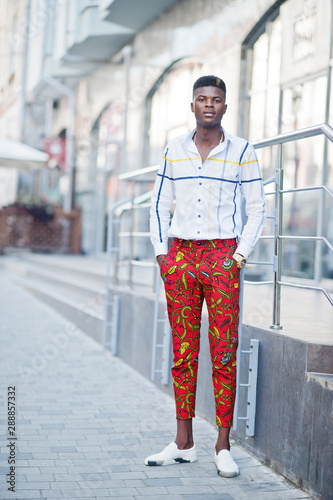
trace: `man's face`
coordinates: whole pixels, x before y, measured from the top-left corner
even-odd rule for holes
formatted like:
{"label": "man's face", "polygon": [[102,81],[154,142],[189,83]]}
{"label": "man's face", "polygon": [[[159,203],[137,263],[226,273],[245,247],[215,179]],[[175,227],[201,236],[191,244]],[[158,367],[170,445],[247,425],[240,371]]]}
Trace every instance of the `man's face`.
{"label": "man's face", "polygon": [[195,116],[197,122],[204,126],[209,127],[214,126],[220,123],[227,109],[227,105],[225,103],[225,95],[224,91],[217,87],[211,86],[200,87],[195,90],[193,94],[193,101],[191,104],[191,109]]}

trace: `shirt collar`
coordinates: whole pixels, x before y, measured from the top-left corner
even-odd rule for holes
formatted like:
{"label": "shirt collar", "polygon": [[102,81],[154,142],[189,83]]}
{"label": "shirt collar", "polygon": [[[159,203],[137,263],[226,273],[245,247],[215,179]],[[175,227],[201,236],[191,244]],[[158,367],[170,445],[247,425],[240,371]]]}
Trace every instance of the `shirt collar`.
{"label": "shirt collar", "polygon": [[[182,140],[184,147],[188,150],[194,153],[197,153],[197,149],[194,143],[193,139],[194,133],[195,133],[197,129],[195,127],[193,130],[186,135],[184,137]],[[225,129],[221,126],[221,130],[223,130],[224,135],[224,139],[223,143],[217,146],[213,149],[220,148],[223,150],[228,142],[228,141],[233,142],[234,138],[234,136],[227,133]]]}

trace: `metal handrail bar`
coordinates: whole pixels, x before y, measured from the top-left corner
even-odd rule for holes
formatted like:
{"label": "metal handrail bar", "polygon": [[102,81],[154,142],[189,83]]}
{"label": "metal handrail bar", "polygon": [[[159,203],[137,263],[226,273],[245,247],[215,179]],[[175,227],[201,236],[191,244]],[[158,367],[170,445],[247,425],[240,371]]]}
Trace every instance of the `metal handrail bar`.
{"label": "metal handrail bar", "polygon": [[129,180],[134,178],[151,172],[156,171],[159,169],[159,165],[154,165],[152,166],[146,167],[129,172],[124,173],[119,175],[118,178],[120,180]]}
{"label": "metal handrail bar", "polygon": [[[288,239],[288,237],[282,236],[282,212],[283,194],[288,192],[303,191],[322,189],[333,198],[333,193],[325,186],[320,186],[301,188],[297,188],[294,190],[287,190],[283,191],[283,182],[282,175],[283,171],[281,163],[282,157],[282,144],[298,140],[315,136],[323,135],[333,142],[333,128],[326,124],[320,124],[314,126],[295,131],[280,134],[274,137],[261,140],[252,143],[255,149],[258,149],[271,146],[278,146],[277,165],[275,175],[263,182],[264,186],[274,183],[276,188],[274,192],[264,193],[267,195],[275,195],[276,199],[275,216],[269,216],[270,219],[275,219],[277,226],[276,226],[274,235],[261,236],[261,239],[271,240],[275,240],[275,252],[273,265],[275,290],[274,296],[275,306],[275,310],[273,320],[275,327],[279,328],[279,304],[277,307],[275,302],[280,302],[279,294],[279,290],[281,279],[281,261],[276,254],[281,252],[282,239]],[[149,204],[146,197],[147,193],[129,201],[117,209],[117,212],[122,211],[133,210],[139,208],[149,208]],[[121,180],[128,180],[137,178],[144,174],[158,170],[158,166],[151,166],[121,175]],[[142,233],[130,231],[119,233],[120,237],[148,237],[148,233]],[[316,241],[322,240],[332,250],[330,243],[324,238],[318,237],[304,237],[304,239],[312,239]],[[272,265],[271,263],[261,263],[261,265]]]}
{"label": "metal handrail bar", "polygon": [[[280,320],[281,280],[282,268],[280,255],[282,250],[282,239],[311,239],[304,237],[286,237],[282,235],[282,223],[283,201],[283,195],[288,192],[292,192],[305,191],[315,189],[324,189],[331,197],[330,190],[325,186],[321,187],[297,188],[294,190],[283,190],[282,144],[285,143],[319,135],[324,135],[333,143],[333,128],[326,124],[322,124],[279,135],[276,137],[265,139],[252,144],[257,149],[265,147],[277,145],[278,147],[276,160],[277,164],[275,175],[275,192],[265,194],[275,194],[275,214],[276,214],[274,234],[273,238],[275,242],[274,249],[274,259],[275,264],[273,268],[274,274],[273,320],[272,328],[281,329]],[[318,241],[324,241],[331,251],[331,244],[325,238],[318,236],[312,239]],[[271,239],[264,235],[263,239]],[[267,184],[269,184],[272,179],[268,179]],[[327,296],[326,290],[324,293]]]}
{"label": "metal handrail bar", "polygon": [[[261,148],[294,141],[300,139],[307,138],[320,135],[324,135],[333,142],[333,128],[324,123],[317,125],[298,130],[280,134],[271,138],[267,138],[262,140],[251,142],[255,149],[259,149]],[[126,173],[119,176],[119,180],[127,180],[134,177],[139,176],[148,172],[152,172],[158,170],[159,165],[152,166]],[[264,182],[264,185],[274,181],[275,178],[272,178]]]}
{"label": "metal handrail bar", "polygon": [[133,204],[132,208],[149,208],[151,207],[151,203],[144,203],[140,204]]}
{"label": "metal handrail bar", "polygon": [[310,285],[304,285],[287,282],[281,281],[277,282],[282,285],[287,286],[298,288],[308,289],[315,290],[323,292],[323,293],[329,301],[332,306],[333,306],[333,300],[329,293],[323,288],[321,287],[317,287]]}
{"label": "metal handrail bar", "polygon": [[248,260],[247,265],[274,265],[274,262],[270,262],[258,261],[249,261]]}
{"label": "metal handrail bar", "polygon": [[118,233],[119,238],[120,237],[139,236],[149,237],[150,235],[150,233],[148,232],[134,232],[126,231],[128,232],[124,232]]}
{"label": "metal handrail bar", "polygon": [[244,280],[244,283],[257,285],[272,284],[275,282],[272,280],[262,281],[258,281]]}
{"label": "metal handrail bar", "polygon": [[321,186],[312,186],[301,188],[296,188],[285,190],[281,190],[280,192],[285,194],[286,193],[291,193],[295,192],[308,191],[322,189],[327,192],[327,194],[333,198],[333,193],[330,189],[323,185]]}
{"label": "metal handrail bar", "polygon": [[[138,207],[146,202],[146,200],[150,198],[151,194],[151,191],[149,191],[145,193],[136,197],[136,198],[129,197],[125,199],[121,204],[121,200],[118,205],[117,208],[116,215],[119,215],[118,216],[123,212],[130,210],[134,207],[138,208]],[[144,201],[141,204],[140,200]]]}
{"label": "metal handrail bar", "polygon": [[311,137],[319,135],[325,135],[333,143],[333,128],[327,124],[323,123],[318,125],[313,126],[298,130],[280,134],[274,137],[265,139],[259,141],[251,142],[255,149],[282,144],[287,142],[291,142],[297,140]]}
{"label": "metal handrail bar", "polygon": [[132,261],[138,264],[140,263],[140,265],[144,267],[145,266],[154,267],[156,264],[150,260],[145,261],[141,261],[133,259],[132,260],[128,258],[124,258],[121,260],[119,260],[118,264],[120,265],[127,264]]}
{"label": "metal handrail bar", "polygon": [[144,261],[132,260],[131,263],[139,267],[155,267],[155,263],[151,261]]}
{"label": "metal handrail bar", "polygon": [[270,178],[264,181],[263,180],[263,185],[265,186],[271,183],[275,183],[276,179],[276,177],[274,176]]}
{"label": "metal handrail bar", "polygon": [[280,234],[279,239],[286,239],[291,240],[289,239],[300,240],[304,240],[319,241],[323,241],[329,249],[333,252],[333,247],[329,241],[324,237],[318,236],[297,236],[281,235]]}

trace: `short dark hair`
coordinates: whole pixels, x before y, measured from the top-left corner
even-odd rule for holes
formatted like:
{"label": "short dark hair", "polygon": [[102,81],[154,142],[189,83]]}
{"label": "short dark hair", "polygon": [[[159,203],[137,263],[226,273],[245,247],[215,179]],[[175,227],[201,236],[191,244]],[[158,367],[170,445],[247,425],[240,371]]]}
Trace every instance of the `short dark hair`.
{"label": "short dark hair", "polygon": [[220,88],[225,94],[226,96],[226,86],[224,81],[220,78],[213,75],[209,75],[207,76],[203,76],[197,79],[194,84],[193,87],[193,92],[198,88],[202,87],[211,86]]}

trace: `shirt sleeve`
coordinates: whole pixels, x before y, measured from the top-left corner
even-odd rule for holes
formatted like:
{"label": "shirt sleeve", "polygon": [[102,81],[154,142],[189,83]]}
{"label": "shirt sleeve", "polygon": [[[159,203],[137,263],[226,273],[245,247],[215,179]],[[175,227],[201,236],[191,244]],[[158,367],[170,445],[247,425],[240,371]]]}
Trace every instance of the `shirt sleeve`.
{"label": "shirt sleeve", "polygon": [[163,156],[154,186],[151,199],[150,222],[150,235],[151,241],[154,247],[155,256],[168,253],[168,233],[170,222],[170,211],[172,207],[174,195],[172,183],[170,162],[168,161],[169,147],[167,146]]}
{"label": "shirt sleeve", "polygon": [[246,258],[250,255],[264,228],[266,223],[266,209],[264,189],[257,156],[253,146],[247,143],[240,165],[241,185],[241,192],[245,199],[245,206],[247,221],[244,226],[236,252],[242,255]]}

